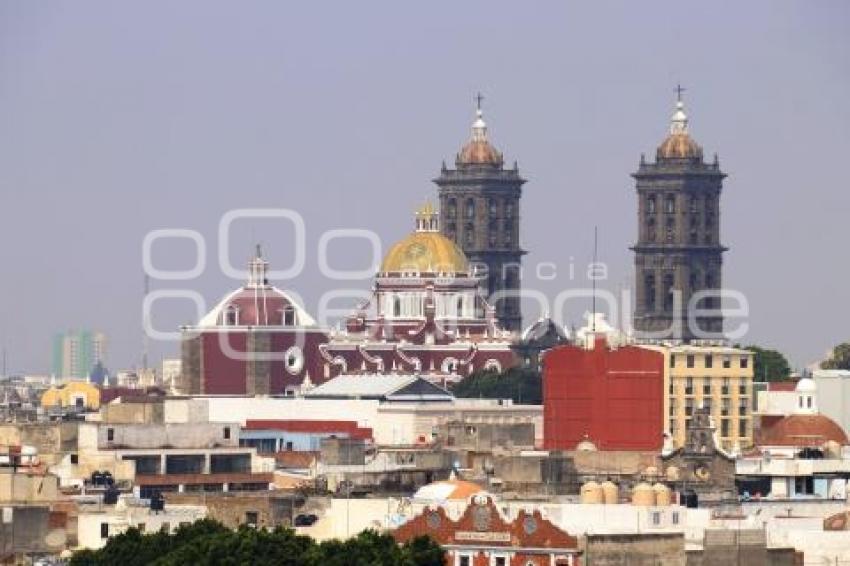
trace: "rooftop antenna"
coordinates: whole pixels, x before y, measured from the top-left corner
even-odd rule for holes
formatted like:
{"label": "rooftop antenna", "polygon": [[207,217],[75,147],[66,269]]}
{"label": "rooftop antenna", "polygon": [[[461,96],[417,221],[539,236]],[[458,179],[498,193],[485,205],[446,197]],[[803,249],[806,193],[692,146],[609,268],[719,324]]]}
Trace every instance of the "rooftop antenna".
{"label": "rooftop antenna", "polygon": [[592,276],[592,307],[591,320],[592,332],[595,333],[596,329],[596,269],[598,250],[598,228],[595,224],[594,229],[593,265],[591,270]]}
{"label": "rooftop antenna", "polygon": [[2,353],[2,377],[5,378],[7,377],[7,350],[5,346],[3,346]]}
{"label": "rooftop antenna", "polygon": [[[143,371],[146,373],[148,368],[148,353],[149,345],[147,329],[149,325],[149,316],[147,312],[143,313],[144,320],[143,325],[143,331],[142,366]],[[145,272],[143,285],[144,297],[145,299],[149,293],[149,275]]]}

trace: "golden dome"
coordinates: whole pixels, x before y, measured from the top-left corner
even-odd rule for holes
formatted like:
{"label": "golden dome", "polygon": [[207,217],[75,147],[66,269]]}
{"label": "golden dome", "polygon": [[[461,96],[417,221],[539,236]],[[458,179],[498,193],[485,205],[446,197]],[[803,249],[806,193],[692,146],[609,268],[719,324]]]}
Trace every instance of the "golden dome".
{"label": "golden dome", "polygon": [[452,241],[436,231],[416,231],[394,245],[385,256],[380,269],[382,273],[416,272],[423,273],[466,273],[469,269],[468,261],[462,250]]}
{"label": "golden dome", "polygon": [[686,133],[671,133],[662,143],[657,150],[657,158],[660,159],[672,158],[689,159],[695,158],[702,159],[703,151],[701,147]]}
{"label": "golden dome", "polygon": [[462,148],[457,161],[460,164],[479,164],[501,166],[503,163],[503,157],[487,140],[471,140]]}
{"label": "golden dome", "polygon": [[703,155],[702,149],[690,136],[688,132],[688,118],[684,108],[684,104],[681,98],[681,92],[685,89],[677,88],[679,96],[676,105],[675,111],[671,118],[670,131],[668,136],[657,149],[657,159],[702,159]]}

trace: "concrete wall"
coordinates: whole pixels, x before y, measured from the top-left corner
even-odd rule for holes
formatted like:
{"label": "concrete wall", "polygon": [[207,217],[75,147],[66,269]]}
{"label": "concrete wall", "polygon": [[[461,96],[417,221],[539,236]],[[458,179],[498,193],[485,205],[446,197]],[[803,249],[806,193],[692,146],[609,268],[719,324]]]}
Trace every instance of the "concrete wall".
{"label": "concrete wall", "polygon": [[[144,424],[100,424],[86,423],[80,425],[80,450],[108,449],[121,447],[143,449],[166,448],[181,448],[238,447],[240,425],[233,422],[213,422],[207,423]],[[225,438],[225,429],[229,429],[229,438]],[[110,428],[112,432],[112,441],[108,440]]]}
{"label": "concrete wall", "polygon": [[43,475],[37,475],[20,472],[13,473],[11,468],[0,468],[0,503],[26,503],[49,502],[56,500],[58,493],[59,478],[53,474]]}
{"label": "concrete wall", "polygon": [[596,566],[682,566],[686,564],[684,537],[680,534],[654,534],[640,533],[638,534],[600,534],[588,535],[582,540],[581,545],[584,552],[583,563]]}
{"label": "concrete wall", "polygon": [[273,529],[278,526],[291,526],[292,519],[300,512],[295,509],[296,502],[293,498],[283,495],[275,496],[269,493],[254,494],[246,493],[235,494],[217,493],[200,493],[196,494],[176,493],[166,493],[166,505],[185,505],[204,506],[207,510],[207,517],[220,522],[229,528],[236,529],[247,522],[248,513],[257,513],[257,527]]}
{"label": "concrete wall", "polygon": [[40,460],[49,465],[58,461],[64,452],[75,449],[77,438],[78,423],[74,422],[56,423],[0,424],[0,446],[21,445],[34,446],[38,451]]}
{"label": "concrete wall", "polygon": [[20,506],[18,507],[0,507],[0,558],[15,554],[19,555],[37,553],[58,553],[63,548],[67,538],[67,534],[63,528],[52,529],[50,523],[50,509],[46,506]]}
{"label": "concrete wall", "polygon": [[[104,506],[88,509],[81,509],[78,516],[78,545],[84,548],[99,549],[106,545],[108,538],[124,532],[132,527],[136,528],[140,525],[145,526],[142,530],[146,533],[153,533],[164,529],[172,533],[177,530],[182,523],[191,523],[205,517],[207,513],[206,506],[176,505],[167,506],[163,512],[154,512],[145,506],[125,506],[122,500],[116,505]],[[107,538],[102,537],[102,524],[106,524]]]}
{"label": "concrete wall", "polygon": [[101,409],[101,422],[112,424],[119,424],[123,423],[128,424],[158,424],[163,422],[164,414],[163,402],[115,402],[104,405]]}
{"label": "concrete wall", "polygon": [[815,370],[812,375],[817,387],[817,404],[820,413],[830,418],[840,425],[850,435],[850,371],[842,370]]}

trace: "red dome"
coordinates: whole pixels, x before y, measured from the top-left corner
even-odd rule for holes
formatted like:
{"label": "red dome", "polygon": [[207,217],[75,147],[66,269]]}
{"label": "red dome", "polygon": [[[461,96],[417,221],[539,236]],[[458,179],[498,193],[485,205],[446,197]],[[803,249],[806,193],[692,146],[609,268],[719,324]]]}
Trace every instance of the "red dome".
{"label": "red dome", "polygon": [[762,446],[820,446],[829,441],[833,441],[842,446],[849,444],[847,435],[840,425],[823,415],[817,415],[796,414],[784,417],[767,427],[762,429],[756,443]]}

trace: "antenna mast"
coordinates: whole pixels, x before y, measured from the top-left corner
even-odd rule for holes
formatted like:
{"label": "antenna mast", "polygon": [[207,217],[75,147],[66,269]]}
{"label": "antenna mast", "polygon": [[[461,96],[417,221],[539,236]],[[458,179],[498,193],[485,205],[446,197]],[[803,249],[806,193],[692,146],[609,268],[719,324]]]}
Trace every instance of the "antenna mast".
{"label": "antenna mast", "polygon": [[[149,345],[147,329],[149,325],[149,314],[145,311],[143,314],[143,333],[142,356],[142,369],[146,374],[148,367],[148,353]],[[144,295],[143,300],[149,295],[149,275],[145,272],[144,279],[144,286],[143,284]]]}
{"label": "antenna mast", "polygon": [[592,331],[596,333],[596,269],[598,249],[598,228],[595,224],[594,229],[593,265],[591,270],[592,276],[592,308],[591,319]]}

